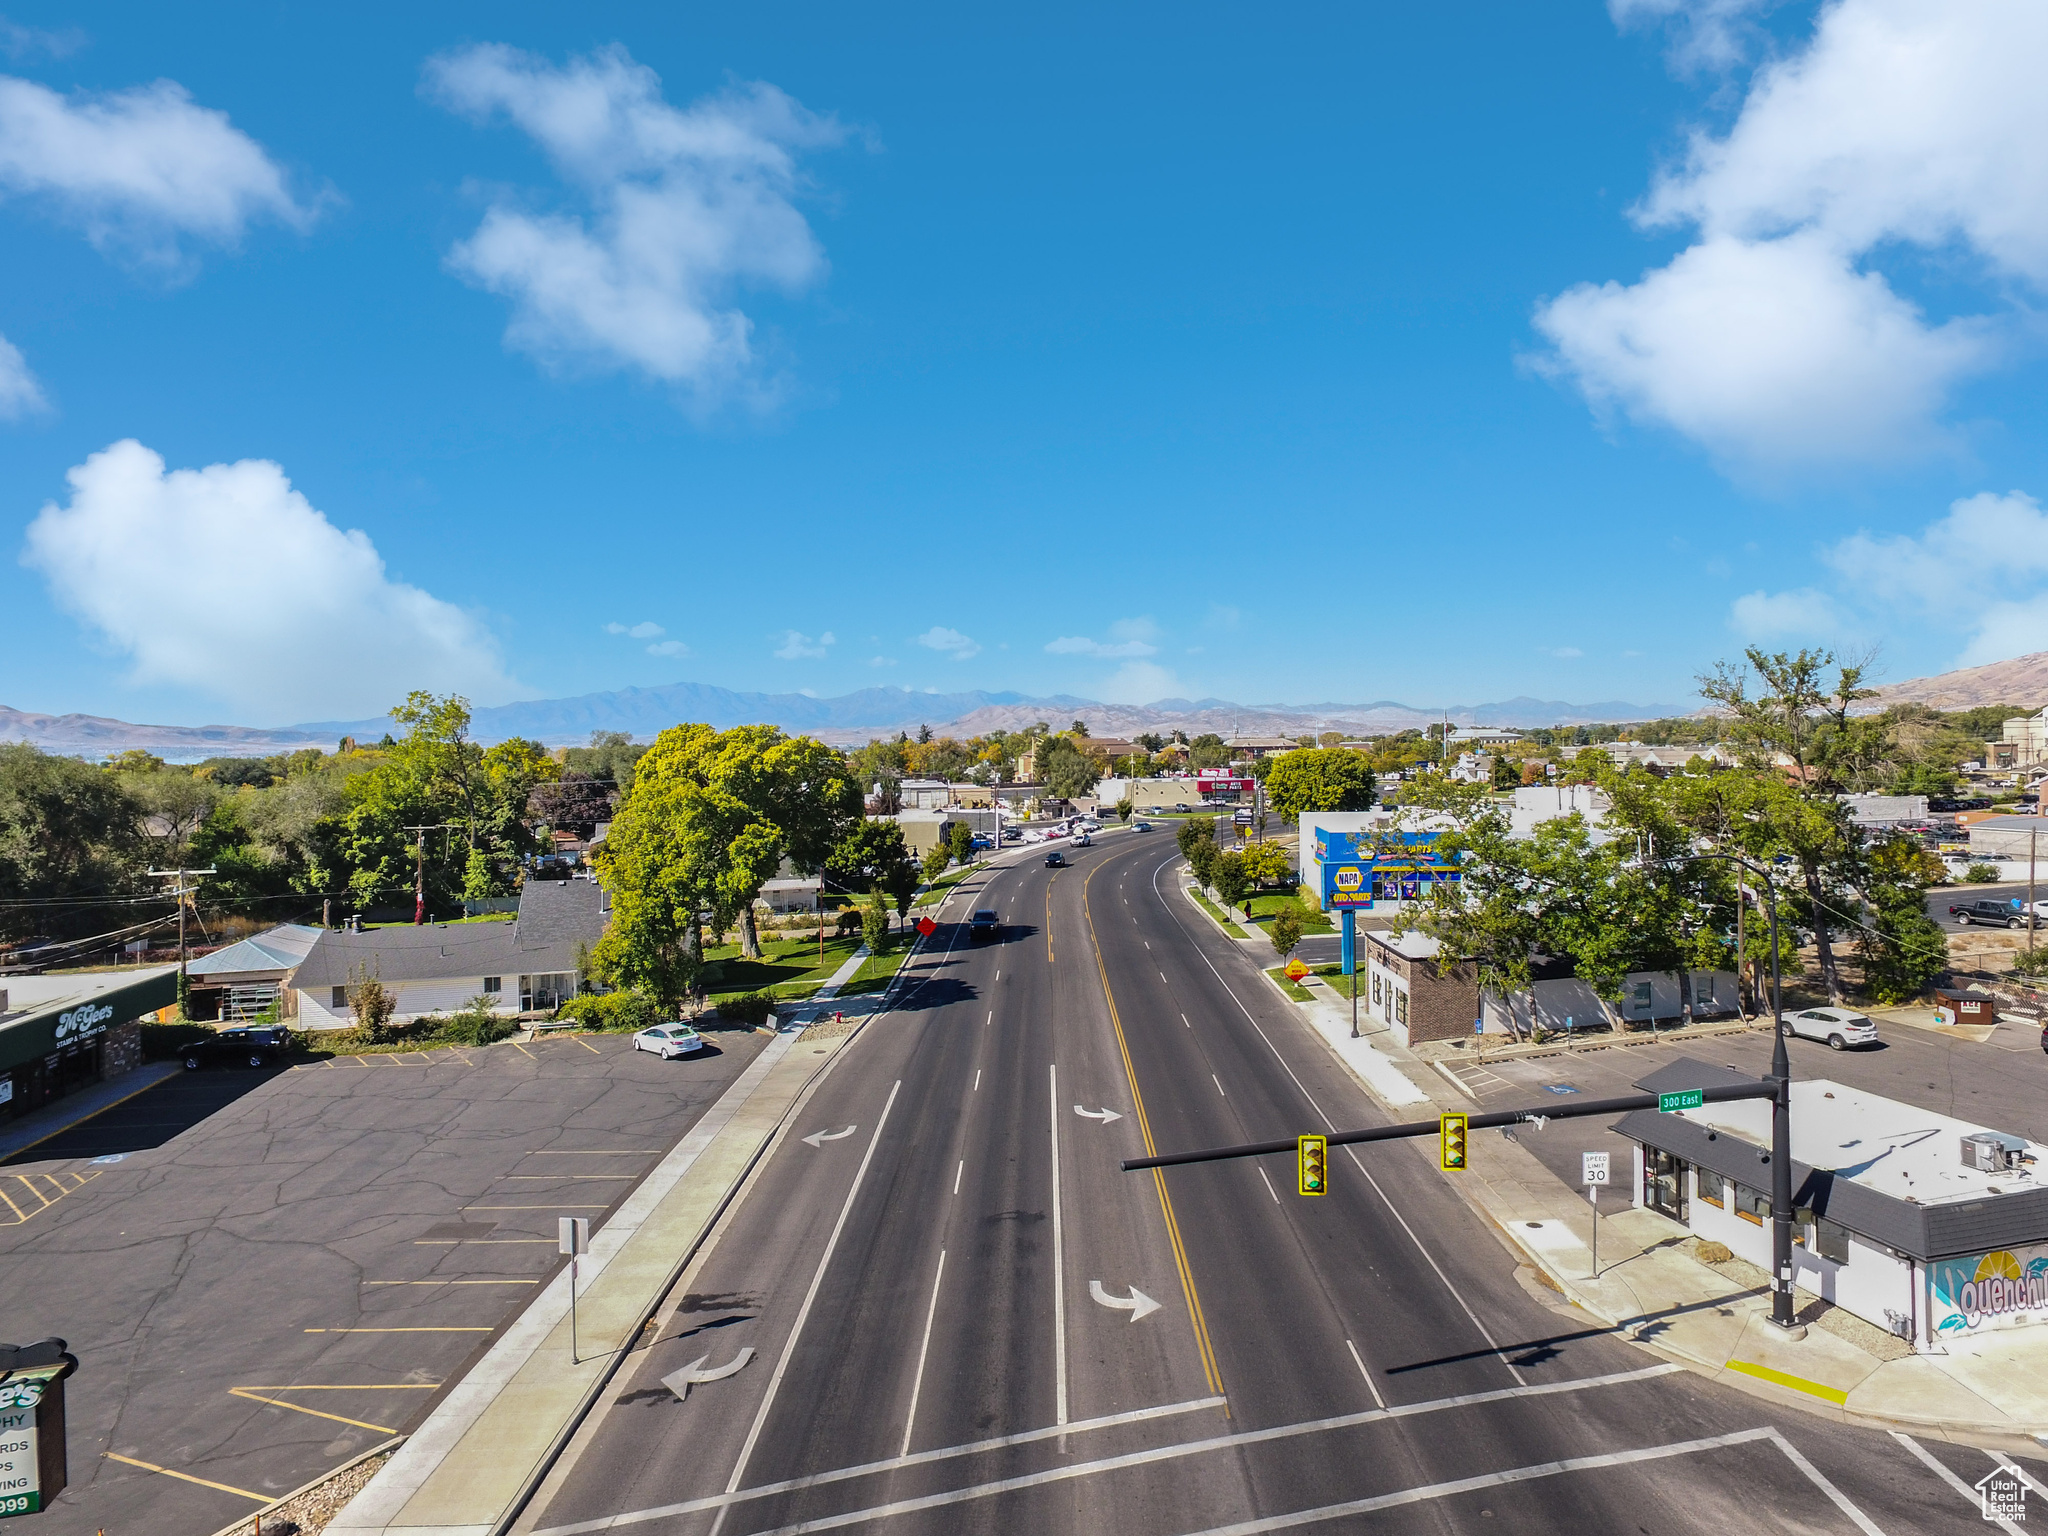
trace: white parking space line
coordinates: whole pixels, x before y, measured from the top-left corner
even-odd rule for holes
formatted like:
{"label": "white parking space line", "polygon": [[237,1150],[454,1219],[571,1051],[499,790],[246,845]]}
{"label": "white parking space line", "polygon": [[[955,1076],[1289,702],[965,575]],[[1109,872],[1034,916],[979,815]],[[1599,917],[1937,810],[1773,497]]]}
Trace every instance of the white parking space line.
{"label": "white parking space line", "polygon": [[1365,1367],[1353,1340],[1347,1338],[1346,1343],[1377,1405],[1384,1410],[1386,1404],[1369,1370]]}
{"label": "white parking space line", "polygon": [[[1482,1392],[1258,1430],[1238,1432],[1121,1455],[939,1496],[944,1503],[1141,1465],[1179,1460],[1194,1455],[1521,1398],[1543,1397],[1645,1381],[1681,1371],[1673,1362],[1595,1377]],[[1087,1431],[1221,1406],[1224,1398],[1208,1398],[1088,1420],[753,1487],[739,1492],[705,1497],[537,1530],[532,1536],[583,1536],[935,1461],[973,1455]],[[909,1501],[824,1520],[805,1530],[858,1522],[929,1505],[927,1501]]]}
{"label": "white parking space line", "polygon": [[1268,1175],[1263,1167],[1255,1163],[1254,1165],[1276,1204],[1280,1204],[1280,1198]]}
{"label": "white parking space line", "polygon": [[[1909,1436],[1897,1431],[1891,1431],[1892,1437],[1964,1499],[1981,1510],[1981,1501],[1977,1492]],[[1999,1517],[1985,1522],[1996,1525],[2010,1536],[2023,1536],[2018,1527],[2012,1522]]]}
{"label": "white parking space line", "polygon": [[941,1249],[913,1382],[913,1388],[906,1416],[906,1423],[900,1456],[905,1457],[909,1455],[921,1387],[922,1377],[928,1356],[929,1346],[946,1259],[946,1251]]}

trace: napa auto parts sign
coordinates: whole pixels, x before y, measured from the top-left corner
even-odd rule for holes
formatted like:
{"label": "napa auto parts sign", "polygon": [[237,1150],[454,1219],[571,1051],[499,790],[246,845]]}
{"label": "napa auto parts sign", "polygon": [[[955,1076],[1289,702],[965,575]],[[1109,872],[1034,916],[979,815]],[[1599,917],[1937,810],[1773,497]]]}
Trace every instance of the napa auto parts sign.
{"label": "napa auto parts sign", "polygon": [[1927,1267],[1930,1323],[1936,1336],[1974,1333],[1988,1327],[2048,1321],[2048,1245],[2034,1245],[1931,1262]]}

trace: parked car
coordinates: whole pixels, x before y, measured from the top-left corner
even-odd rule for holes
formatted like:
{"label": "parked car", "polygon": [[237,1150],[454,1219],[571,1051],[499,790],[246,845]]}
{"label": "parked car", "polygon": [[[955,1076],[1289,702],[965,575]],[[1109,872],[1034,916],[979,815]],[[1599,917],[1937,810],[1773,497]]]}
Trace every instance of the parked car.
{"label": "parked car", "polygon": [[1023,828],[1006,826],[1002,830],[1002,840],[1007,843],[1022,842],[1024,838]]}
{"label": "parked car", "polygon": [[678,1022],[649,1027],[632,1036],[634,1052],[653,1051],[664,1060],[695,1053],[705,1048],[705,1042],[693,1027]]}
{"label": "parked car", "polygon": [[1981,898],[1973,901],[1951,905],[1948,909],[1949,915],[1966,925],[1976,923],[2018,929],[2026,926],[2025,913],[2010,901]]}
{"label": "parked car", "polygon": [[1186,803],[1176,802],[1174,809],[1177,814],[1186,814],[1190,811]]}
{"label": "parked car", "polygon": [[978,834],[971,837],[970,842],[970,848],[977,850],[984,850],[991,849],[995,846],[994,839],[984,834]]}
{"label": "parked car", "polygon": [[1831,1049],[1839,1051],[1853,1045],[1873,1045],[1879,1042],[1876,1025],[1865,1015],[1841,1008],[1817,1007],[1786,1014],[1786,1022],[1792,1033],[1802,1037],[1824,1041]]}
{"label": "parked car", "polygon": [[196,1071],[213,1064],[257,1068],[282,1062],[291,1051],[290,1031],[286,1028],[257,1026],[226,1029],[187,1045],[183,1055],[183,1065],[187,1071]]}
{"label": "parked car", "polygon": [[1046,855],[1044,862],[1046,868],[1055,868],[1066,867],[1067,862],[1060,851],[1054,850]]}
{"label": "parked car", "polygon": [[969,925],[970,939],[995,938],[1000,935],[1000,921],[998,913],[992,909],[976,909],[971,913]]}

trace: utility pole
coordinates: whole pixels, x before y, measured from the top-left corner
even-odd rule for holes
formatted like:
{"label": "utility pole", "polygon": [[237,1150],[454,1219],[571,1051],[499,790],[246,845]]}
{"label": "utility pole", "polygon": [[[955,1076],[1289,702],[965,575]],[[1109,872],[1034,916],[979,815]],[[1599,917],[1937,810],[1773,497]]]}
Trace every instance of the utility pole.
{"label": "utility pole", "polygon": [[426,831],[445,829],[453,824],[433,824],[422,826],[411,826],[400,829],[416,834],[416,900],[414,926],[424,925],[426,921],[424,898],[424,835]]}
{"label": "utility pole", "polygon": [[188,898],[196,892],[197,886],[187,887],[184,883],[187,877],[215,874],[218,870],[211,866],[204,869],[148,870],[148,875],[153,878],[171,878],[177,883],[169,894],[178,899],[179,939],[179,956],[178,999],[181,1014],[189,996],[188,955],[186,916]]}

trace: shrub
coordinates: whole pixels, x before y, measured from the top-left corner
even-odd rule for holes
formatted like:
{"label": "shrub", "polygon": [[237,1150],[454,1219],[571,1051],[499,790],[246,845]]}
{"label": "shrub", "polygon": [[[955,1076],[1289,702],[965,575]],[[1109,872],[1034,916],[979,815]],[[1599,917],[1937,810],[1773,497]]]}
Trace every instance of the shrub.
{"label": "shrub", "polygon": [[861,930],[863,925],[863,916],[857,908],[845,907],[838,912],[835,922],[836,932],[841,936],[848,936]]}
{"label": "shrub", "polygon": [[395,1009],[395,998],[364,965],[358,964],[352,971],[346,990],[346,995],[358,1029],[374,1044],[389,1038],[389,1021]]}
{"label": "shrub", "polygon": [[720,1019],[731,1023],[759,1026],[772,1017],[777,1000],[770,992],[754,992],[721,999],[717,1005]]}
{"label": "shrub", "polygon": [[565,1000],[558,1008],[554,1016],[556,1021],[572,1021],[587,1029],[602,1028],[604,998],[598,994],[584,993]]}
{"label": "shrub", "polygon": [[1695,1256],[1702,1262],[1710,1265],[1729,1262],[1733,1257],[1732,1251],[1726,1245],[1712,1241],[1699,1243]]}
{"label": "shrub", "polygon": [[861,915],[861,929],[864,943],[871,954],[879,955],[886,952],[890,933],[887,908],[880,891],[871,893],[866,907]]}
{"label": "shrub", "polygon": [[214,1033],[206,1026],[186,1023],[168,1024],[144,1024],[140,1027],[143,1058],[150,1061],[174,1059],[189,1045]]}
{"label": "shrub", "polygon": [[436,1038],[460,1045],[480,1047],[508,1037],[517,1031],[516,1023],[495,1013],[488,997],[480,995],[470,999],[462,1010],[439,1023]]}
{"label": "shrub", "polygon": [[599,1016],[605,1029],[618,1032],[634,1032],[663,1022],[663,1012],[654,998],[643,992],[629,989],[606,994],[600,998]]}
{"label": "shrub", "polygon": [[2000,873],[1997,866],[1987,862],[1979,861],[1970,863],[1964,874],[1965,881],[1971,883],[1989,883],[1999,881]]}

